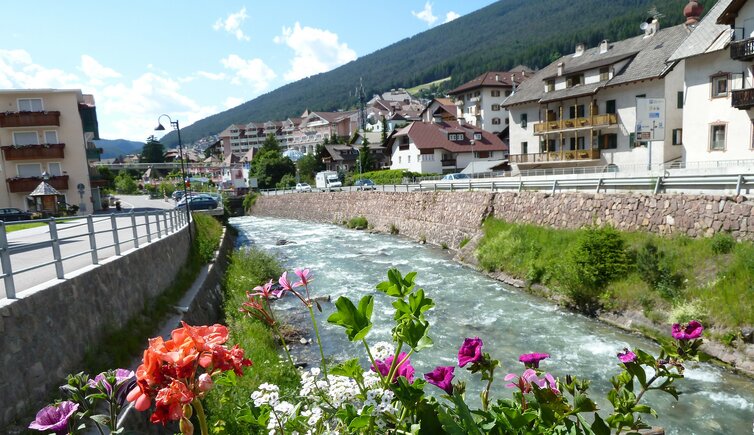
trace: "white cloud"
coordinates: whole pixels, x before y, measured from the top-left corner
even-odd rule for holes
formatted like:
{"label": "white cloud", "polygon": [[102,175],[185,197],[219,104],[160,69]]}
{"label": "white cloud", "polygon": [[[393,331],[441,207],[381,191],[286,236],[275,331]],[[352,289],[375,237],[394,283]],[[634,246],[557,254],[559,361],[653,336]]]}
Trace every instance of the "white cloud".
{"label": "white cloud", "polygon": [[121,74],[114,70],[108,67],[105,67],[92,57],[88,55],[81,55],[81,64],[78,69],[89,78],[90,84],[95,86],[104,84],[104,80],[121,77]]}
{"label": "white cloud", "polygon": [[232,84],[239,85],[246,83],[250,84],[256,93],[262,92],[268,88],[270,81],[276,78],[277,74],[262,61],[261,59],[257,58],[246,60],[235,54],[231,54],[226,58],[221,59],[221,62],[225,68],[234,71],[234,75],[231,81]]}
{"label": "white cloud", "polygon": [[456,19],[460,17],[461,15],[453,11],[450,11],[446,13],[446,17],[444,23],[447,23]]}
{"label": "white cloud", "polygon": [[0,88],[12,89],[47,88],[78,88],[82,87],[82,81],[77,75],[54,68],[48,68],[34,63],[31,56],[27,51],[20,49],[8,50],[0,49]]}
{"label": "white cloud", "polygon": [[214,73],[202,71],[198,71],[196,74],[201,77],[214,81],[218,81],[223,80],[227,77],[225,73]]}
{"label": "white cloud", "polygon": [[224,108],[229,109],[235,107],[243,103],[245,101],[241,98],[235,97],[229,97],[225,100],[224,104]]}
{"label": "white cloud", "polygon": [[274,38],[275,43],[288,45],[294,52],[294,58],[290,61],[291,69],[284,74],[284,78],[291,81],[328,71],[356,59],[358,54],[345,43],[340,43],[338,35],[327,30],[308,27],[301,27],[300,23],[296,22],[293,28],[284,27],[281,35]]}
{"label": "white cloud", "polygon": [[426,22],[428,26],[432,25],[437,21],[437,17],[433,15],[432,9],[432,5],[428,0],[425,5],[423,10],[419,12],[411,11],[412,15],[422,21]]}
{"label": "white cloud", "polygon": [[239,40],[249,41],[250,40],[249,36],[245,35],[241,27],[241,26],[248,16],[244,6],[239,12],[229,14],[227,18],[224,20],[220,18],[214,23],[213,28],[215,31],[223,30],[235,36]]}

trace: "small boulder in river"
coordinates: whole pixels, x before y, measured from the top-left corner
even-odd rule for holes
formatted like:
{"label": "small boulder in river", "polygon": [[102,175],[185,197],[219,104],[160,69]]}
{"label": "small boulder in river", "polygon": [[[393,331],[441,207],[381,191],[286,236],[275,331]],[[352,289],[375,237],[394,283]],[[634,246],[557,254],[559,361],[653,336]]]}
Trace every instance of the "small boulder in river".
{"label": "small boulder in river", "polygon": [[276,241],[275,245],[277,246],[281,246],[291,244],[295,243],[294,242],[286,240],[287,239],[280,239]]}

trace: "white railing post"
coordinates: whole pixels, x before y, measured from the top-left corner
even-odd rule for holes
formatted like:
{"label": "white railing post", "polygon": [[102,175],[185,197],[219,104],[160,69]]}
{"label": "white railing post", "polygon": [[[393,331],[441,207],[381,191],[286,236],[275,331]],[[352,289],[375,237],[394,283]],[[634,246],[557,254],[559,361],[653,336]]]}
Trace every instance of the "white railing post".
{"label": "white railing post", "polygon": [[160,239],[161,237],[161,229],[160,216],[160,212],[157,212],[155,215],[156,221],[157,235],[157,239]]}
{"label": "white railing post", "polygon": [[56,227],[56,223],[53,218],[48,223],[54,262],[55,263],[56,275],[58,279],[64,279],[64,271],[63,267],[59,241]]}
{"label": "white railing post", "polygon": [[95,231],[94,229],[93,216],[88,214],[87,219],[87,227],[89,239],[90,248],[91,252],[92,264],[95,265],[99,264],[98,261],[98,254],[97,249]]}
{"label": "white railing post", "polygon": [[4,222],[0,220],[0,263],[4,277],[3,278],[5,289],[5,296],[9,299],[16,299],[15,291],[15,287],[9,249],[7,239],[6,227]]}
{"label": "white railing post", "polygon": [[112,214],[110,215],[111,219],[111,226],[113,237],[113,241],[115,249],[115,254],[118,256],[122,255],[121,254],[119,240],[118,230],[117,225],[117,220],[116,215]]}
{"label": "white railing post", "polygon": [[736,196],[739,196],[741,193],[742,186],[744,181],[744,177],[742,174],[738,176],[738,178],[736,186]]}
{"label": "white railing post", "polygon": [[145,212],[144,216],[145,218],[146,235],[147,239],[147,243],[151,243],[151,233],[149,221],[149,212]]}
{"label": "white railing post", "polygon": [[139,247],[139,240],[138,231],[136,223],[136,218],[134,212],[132,208],[130,215],[132,231],[134,242],[134,247],[137,248]]}
{"label": "white railing post", "polygon": [[168,214],[169,214],[170,224],[170,233],[171,233],[175,232],[175,228],[174,215],[175,214],[174,210],[170,210]]}

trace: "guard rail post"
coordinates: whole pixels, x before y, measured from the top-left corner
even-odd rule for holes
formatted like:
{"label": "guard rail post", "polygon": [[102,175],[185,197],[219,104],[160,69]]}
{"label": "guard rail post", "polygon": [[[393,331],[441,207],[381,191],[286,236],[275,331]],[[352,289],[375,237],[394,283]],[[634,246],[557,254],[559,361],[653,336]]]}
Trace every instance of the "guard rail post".
{"label": "guard rail post", "polygon": [[656,196],[658,194],[663,181],[663,177],[661,176],[657,177],[657,178],[653,192]]}
{"label": "guard rail post", "polygon": [[115,249],[115,252],[116,256],[120,256],[121,254],[120,248],[118,231],[117,224],[117,220],[116,215],[112,214],[110,215],[111,219],[111,227],[113,235],[113,241]]}
{"label": "guard rail post", "polygon": [[92,215],[87,215],[87,227],[89,239],[90,248],[91,252],[92,264],[95,265],[99,264],[98,261],[98,256],[94,226],[93,217]]}
{"label": "guard rail post", "polygon": [[145,212],[144,216],[145,218],[146,235],[147,239],[147,243],[151,243],[151,234],[149,220],[149,212]]}
{"label": "guard rail post", "polygon": [[9,249],[7,239],[6,227],[4,222],[0,220],[0,265],[2,268],[6,299],[16,299],[15,291],[15,287]]}
{"label": "guard rail post", "polygon": [[157,238],[158,239],[162,238],[161,237],[161,225],[160,221],[161,213],[159,212],[158,211],[155,215],[156,220]]}
{"label": "guard rail post", "polygon": [[51,246],[53,254],[53,258],[55,266],[56,271],[56,275],[58,279],[64,279],[64,271],[63,267],[61,254],[60,249],[60,245],[57,232],[56,222],[52,218],[48,224],[51,242]]}
{"label": "guard rail post", "polygon": [[596,188],[595,193],[599,193],[602,185],[603,180],[602,178],[598,179],[598,180]]}
{"label": "guard rail post", "polygon": [[739,196],[741,193],[742,186],[744,181],[744,177],[742,174],[738,176],[738,178],[736,188],[736,196]]}
{"label": "guard rail post", "polygon": [[554,180],[551,192],[552,196],[553,195],[557,192],[556,191],[558,185],[558,181],[556,180]]}
{"label": "guard rail post", "polygon": [[130,215],[131,221],[131,226],[133,235],[134,243],[134,248],[138,248],[139,246],[139,240],[138,231],[136,223],[136,218],[134,212],[132,208]]}
{"label": "guard rail post", "polygon": [[175,229],[174,214],[174,210],[170,210],[169,212],[170,226],[170,231],[169,231],[171,234],[175,232],[176,228]]}

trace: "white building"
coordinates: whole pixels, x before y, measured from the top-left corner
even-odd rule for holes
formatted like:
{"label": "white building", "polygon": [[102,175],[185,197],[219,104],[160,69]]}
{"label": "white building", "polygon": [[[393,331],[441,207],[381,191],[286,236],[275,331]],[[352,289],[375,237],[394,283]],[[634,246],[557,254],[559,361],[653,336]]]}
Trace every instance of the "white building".
{"label": "white building", "polygon": [[[580,43],[573,54],[564,56],[541,70],[522,84],[503,104],[510,112],[509,142],[511,151],[510,161],[522,169],[613,165],[626,170],[669,162],[682,157],[681,133],[684,66],[682,62],[665,63],[668,58],[688,35],[687,28],[682,25],[660,30],[657,19],[640,27],[645,28],[643,35],[616,42],[602,41],[597,47],[589,48]],[[665,100],[665,134],[663,139],[652,142],[639,141],[636,137],[636,110],[637,98],[656,98]]]}

